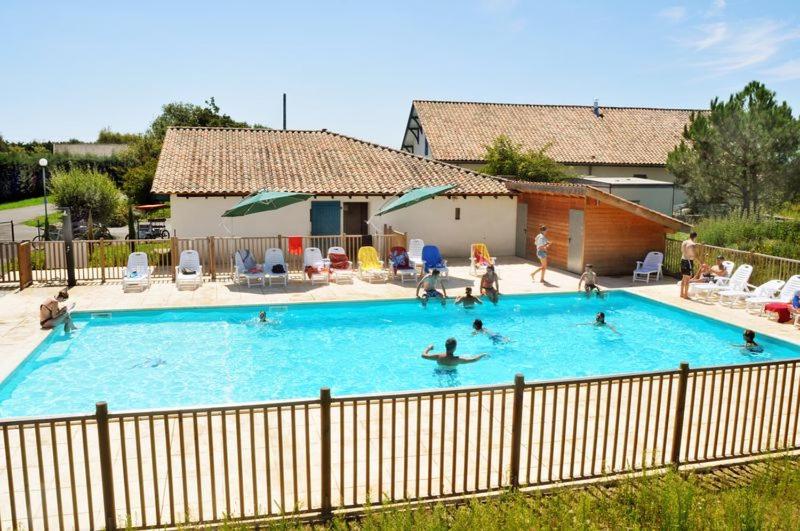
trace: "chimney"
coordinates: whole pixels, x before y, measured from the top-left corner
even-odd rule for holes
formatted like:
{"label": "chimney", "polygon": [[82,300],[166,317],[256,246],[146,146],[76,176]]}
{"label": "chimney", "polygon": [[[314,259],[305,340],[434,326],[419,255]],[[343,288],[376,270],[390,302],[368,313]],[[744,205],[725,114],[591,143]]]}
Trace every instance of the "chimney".
{"label": "chimney", "polygon": [[599,118],[603,117],[599,104],[599,99],[595,98],[594,100],[593,107],[593,112],[595,116]]}

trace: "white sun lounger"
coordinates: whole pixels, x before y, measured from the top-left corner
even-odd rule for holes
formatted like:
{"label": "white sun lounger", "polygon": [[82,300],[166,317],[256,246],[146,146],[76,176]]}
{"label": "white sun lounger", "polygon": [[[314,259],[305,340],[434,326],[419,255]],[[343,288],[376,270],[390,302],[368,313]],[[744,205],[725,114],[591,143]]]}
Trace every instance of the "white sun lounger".
{"label": "white sun lounger", "polygon": [[[284,286],[288,285],[288,277],[289,279],[288,268],[282,250],[278,248],[270,248],[265,251],[264,264],[263,268],[265,277],[268,279],[270,287],[274,283],[283,284]],[[282,273],[277,273],[273,272],[273,268],[277,265],[282,265],[284,272]]]}
{"label": "white sun lounger", "polygon": [[789,303],[794,295],[800,288],[800,275],[794,275],[788,279],[776,297],[750,297],[745,300],[745,305],[747,310],[753,313],[763,313],[765,305],[776,302]]}
{"label": "white sun lounger", "polygon": [[753,269],[752,265],[746,264],[741,264],[730,277],[719,277],[713,282],[698,284],[692,284],[690,288],[690,295],[693,293],[701,297],[709,298],[719,292],[725,290],[742,290],[746,288]]}
{"label": "white sun lounger", "polygon": [[720,304],[733,307],[738,303],[743,303],[747,298],[764,297],[770,298],[775,296],[785,283],[783,280],[776,279],[770,280],[758,286],[747,285],[744,289],[726,289],[717,293]]}
{"label": "white sun lounger", "polygon": [[327,269],[327,265],[323,257],[320,249],[315,247],[309,247],[304,250],[304,259],[303,270],[305,275],[307,275],[306,270],[307,267],[321,268],[322,270],[311,274],[310,278],[312,285],[317,283],[324,284],[328,284],[330,279]]}
{"label": "white sun lounger", "polygon": [[410,265],[414,268],[424,268],[424,262],[422,258],[422,250],[425,245],[424,241],[421,239],[411,239],[409,242],[409,247],[407,251],[409,259]]}
{"label": "white sun lounger", "polygon": [[[341,269],[330,267],[330,273],[331,277],[335,283],[345,282],[352,283],[354,275],[352,261],[350,261],[348,256],[347,269]],[[347,254],[344,248],[337,246],[329,247],[327,254],[329,266],[330,264],[330,254],[337,254],[347,256]]]}
{"label": "white sun lounger", "polygon": [[202,285],[203,279],[202,265],[200,263],[200,258],[197,250],[185,250],[180,253],[179,263],[176,267],[175,276],[175,284],[177,289],[181,289],[182,286],[190,286],[198,287]]}
{"label": "white sun lounger", "polygon": [[127,291],[130,287],[137,287],[143,290],[150,286],[150,271],[148,261],[147,254],[143,252],[134,252],[129,255],[122,282],[123,291]]}
{"label": "white sun lounger", "polygon": [[646,258],[642,261],[637,261],[637,264],[632,276],[632,282],[641,281],[649,283],[651,275],[655,275],[656,282],[662,277],[663,253],[656,251],[647,252]]}
{"label": "white sun lounger", "polygon": [[244,261],[239,251],[234,252],[234,268],[233,272],[234,282],[237,283],[246,282],[248,288],[254,284],[264,286],[264,280],[265,278],[263,272],[249,272],[246,268]]}

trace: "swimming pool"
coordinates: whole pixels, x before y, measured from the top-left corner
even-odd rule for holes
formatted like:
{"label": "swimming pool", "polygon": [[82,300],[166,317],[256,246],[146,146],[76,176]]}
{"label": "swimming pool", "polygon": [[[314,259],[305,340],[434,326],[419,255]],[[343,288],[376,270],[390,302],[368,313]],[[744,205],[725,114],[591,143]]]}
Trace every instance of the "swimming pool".
{"label": "swimming pool", "polygon": [[[497,307],[487,303],[470,311],[453,305],[421,307],[415,300],[301,304],[285,306],[126,311],[75,314],[78,331],[69,336],[55,330],[0,386],[0,417],[90,412],[97,401],[104,400],[114,410],[234,403],[317,396],[321,387],[330,387],[333,395],[356,394],[511,382],[518,371],[529,381],[676,368],[684,360],[697,367],[800,357],[800,347],[761,335],[764,354],[746,354],[732,344],[741,342],[741,329],[625,292],[611,292],[605,301],[576,294],[505,296]],[[458,355],[488,353],[481,361],[449,371],[419,356],[431,342],[439,352],[450,335],[458,339]],[[473,319],[482,318],[486,327],[511,339],[508,343],[496,343],[486,336],[471,336]],[[618,331],[581,324],[592,322],[597,311],[603,311]],[[257,312],[265,308],[272,324],[257,323]]]}

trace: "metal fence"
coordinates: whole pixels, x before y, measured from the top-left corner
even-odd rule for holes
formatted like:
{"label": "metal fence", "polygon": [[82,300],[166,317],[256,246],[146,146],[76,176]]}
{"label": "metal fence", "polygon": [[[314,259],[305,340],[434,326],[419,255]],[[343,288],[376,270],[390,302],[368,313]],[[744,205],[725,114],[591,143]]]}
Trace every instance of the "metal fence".
{"label": "metal fence", "polygon": [[360,509],[383,502],[456,498],[511,488],[563,483],[637,471],[736,458],[799,449],[798,420],[800,413],[800,359],[756,364],[656,372],[616,376],[527,383],[518,375],[514,384],[334,398],[323,388],[319,398],[219,407],[112,413],[100,402],[94,415],[0,421],[0,527],[35,529],[153,527],[235,520],[252,520],[289,515],[325,517],[340,509]]}
{"label": "metal fence", "polygon": [[[213,279],[231,277],[234,252],[248,248],[256,259],[262,260],[267,249],[278,248],[283,251],[291,274],[298,276],[302,273],[303,255],[290,253],[290,236],[265,236],[260,237],[223,237],[179,238],[140,240],[76,240],[72,242],[75,267],[75,277],[77,281],[104,281],[123,278],[128,256],[133,251],[145,252],[154,278],[174,278],[174,269],[178,262],[181,251],[191,249],[198,250],[204,275]],[[380,257],[387,261],[391,247],[396,245],[405,246],[405,235],[398,233],[367,236],[360,235],[300,236],[300,250],[309,247],[319,247],[325,254],[330,247],[342,246],[355,264],[359,248],[368,243],[377,249]],[[32,272],[34,281],[49,283],[66,283],[67,275],[66,249],[63,241],[40,241],[32,244]]]}
{"label": "metal fence", "polygon": [[[713,264],[717,256],[721,255],[737,264],[749,264],[753,266],[753,271],[750,282],[754,284],[760,284],[772,279],[786,279],[793,275],[800,274],[800,260],[786,258],[704,244],[698,244],[696,248],[696,262]],[[681,255],[681,242],[667,237],[665,245],[664,269],[668,274],[679,275]]]}

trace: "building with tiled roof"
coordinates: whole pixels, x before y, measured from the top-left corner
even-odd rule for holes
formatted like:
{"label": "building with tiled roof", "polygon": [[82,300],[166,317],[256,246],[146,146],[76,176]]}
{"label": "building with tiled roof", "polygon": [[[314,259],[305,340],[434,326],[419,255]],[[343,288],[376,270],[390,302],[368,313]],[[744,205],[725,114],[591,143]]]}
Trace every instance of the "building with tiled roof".
{"label": "building with tiled roof", "polygon": [[[665,170],[667,154],[680,142],[683,129],[693,114],[702,110],[683,109],[522,104],[414,100],[412,104],[401,147],[405,151],[471,169],[479,169],[484,163],[486,147],[501,135],[506,135],[525,149],[537,150],[547,146],[547,154],[559,162],[571,168],[576,176],[615,177],[631,177],[651,179],[673,183],[675,178]],[[683,193],[677,190],[677,202],[683,202]]]}
{"label": "building with tiled roof", "polygon": [[[444,252],[452,256],[467,255],[471,241],[486,241],[497,254],[513,254],[515,231],[516,192],[508,190],[503,180],[460,167],[328,131],[285,131],[260,129],[184,127],[172,127],[166,134],[152,188],[153,193],[170,195],[172,226],[179,237],[221,235],[285,235],[366,234],[386,225],[438,244]],[[263,189],[314,194],[311,200],[274,211],[237,218],[223,218],[221,214],[250,193]],[[381,205],[411,188],[441,185],[452,184],[456,187],[440,197],[368,221]]]}

